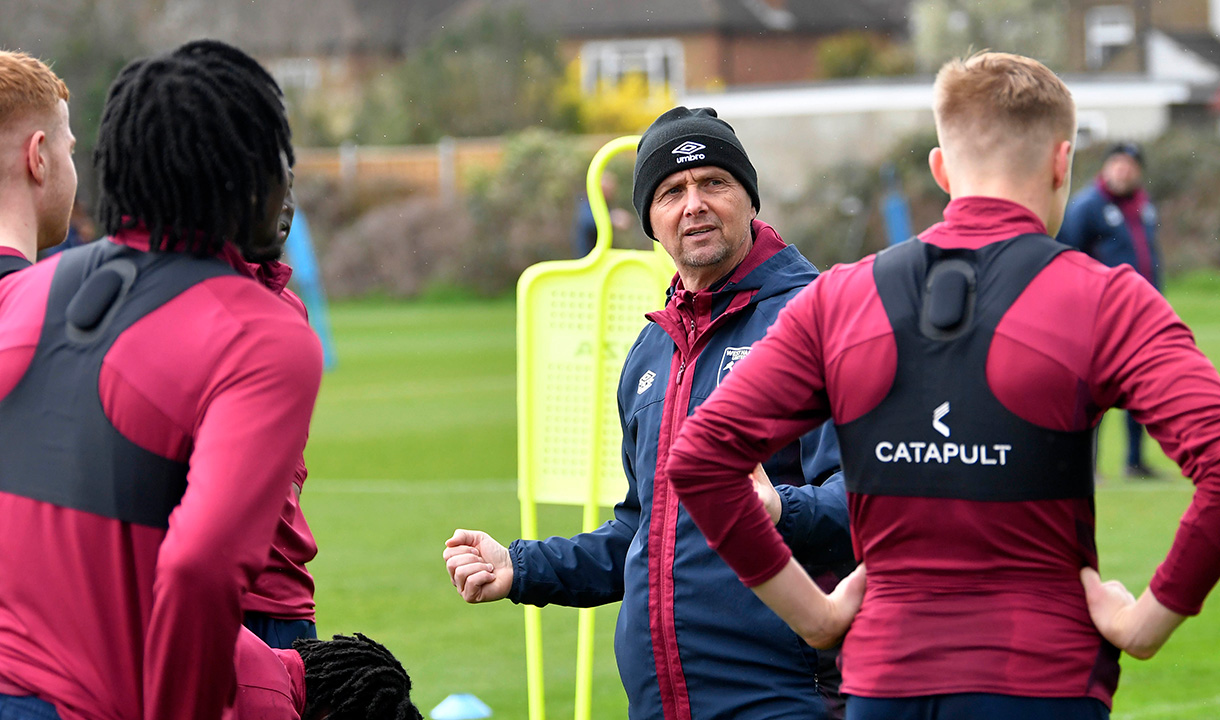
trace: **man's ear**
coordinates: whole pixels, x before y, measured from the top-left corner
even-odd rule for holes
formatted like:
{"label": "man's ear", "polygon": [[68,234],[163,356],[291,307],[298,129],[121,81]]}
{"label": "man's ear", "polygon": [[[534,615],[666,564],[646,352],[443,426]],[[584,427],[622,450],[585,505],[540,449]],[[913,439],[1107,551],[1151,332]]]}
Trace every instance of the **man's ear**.
{"label": "man's ear", "polygon": [[943,152],[940,147],[934,147],[930,152],[928,160],[929,166],[934,179],[938,186],[947,194],[951,194],[949,179],[945,167],[945,161]]}
{"label": "man's ear", "polygon": [[23,153],[27,169],[34,181],[40,185],[45,184],[48,169],[46,158],[43,153],[47,140],[46,132],[40,130],[33,133],[27,140],[24,146]]}
{"label": "man's ear", "polygon": [[1057,191],[1066,183],[1070,181],[1071,165],[1074,149],[1071,142],[1066,140],[1060,142],[1055,149],[1053,160],[1053,189]]}

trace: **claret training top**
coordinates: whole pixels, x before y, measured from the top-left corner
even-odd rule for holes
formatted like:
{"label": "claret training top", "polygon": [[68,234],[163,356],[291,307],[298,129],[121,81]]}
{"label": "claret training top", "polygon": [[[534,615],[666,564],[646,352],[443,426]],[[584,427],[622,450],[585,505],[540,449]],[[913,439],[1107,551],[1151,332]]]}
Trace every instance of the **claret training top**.
{"label": "claret training top", "polygon": [[[1087,611],[1078,569],[1097,565],[1091,480],[1079,465],[1079,437],[1096,426],[1107,407],[1127,407],[1198,486],[1169,554],[1152,579],[1151,590],[1166,608],[1195,615],[1220,572],[1220,377],[1166,301],[1130,267],[1109,268],[1075,251],[1055,251],[999,316],[977,366],[963,354],[937,358],[944,376],[928,379],[926,388],[910,388],[911,345],[896,341],[895,327],[877,287],[876,256],[830,270],[789,303],[770,332],[686,424],[671,451],[668,471],[683,504],[710,541],[748,586],[764,582],[782,569],[791,554],[773,530],[746,477],[758,459],[831,416],[840,428],[855,552],[868,568],[865,602],[844,642],[842,660],[844,693],[878,698],[973,692],[1042,697],[1093,697],[1109,703],[1117,683],[1117,652],[1097,634]],[[944,220],[919,237],[938,254],[988,253],[1020,236],[1045,234],[1042,221],[1020,205],[996,199],[967,196],[950,202]],[[999,437],[977,439],[995,421],[982,406],[955,405],[944,392],[959,386],[994,399],[1002,427],[1059,437],[1065,449],[1030,457],[1038,445]],[[981,495],[954,486],[965,476],[994,470],[1008,473]],[[955,290],[962,297],[978,292],[979,316],[965,321],[983,327],[985,288],[966,283]],[[927,362],[950,345],[928,341],[913,362]],[[885,423],[885,438],[852,425],[863,418]],[[899,395],[898,414],[879,411]],[[925,293],[921,278],[908,286]]]}
{"label": "claret training top", "polygon": [[[243,597],[243,610],[262,613],[280,620],[315,620],[314,581],[306,566],[317,555],[317,545],[300,505],[300,496],[308,473],[303,456],[296,461],[292,476],[292,484],[283,503],[266,567]],[[234,266],[238,273],[255,279],[277,295],[308,322],[306,306],[300,298],[286,286],[293,272],[287,264],[276,261],[259,264],[240,262],[235,259]]]}
{"label": "claret training top", "polygon": [[19,419],[22,445],[0,438],[0,693],[37,696],[54,704],[63,720],[216,719],[234,696],[234,647],[241,620],[240,596],[266,564],[273,533],[305,441],[322,369],[321,346],[299,312],[260,284],[233,271],[242,262],[235,248],[227,247],[218,258],[197,259],[178,254],[148,253],[147,233],[126,230],[115,238],[73,249],[0,280],[0,424]]}

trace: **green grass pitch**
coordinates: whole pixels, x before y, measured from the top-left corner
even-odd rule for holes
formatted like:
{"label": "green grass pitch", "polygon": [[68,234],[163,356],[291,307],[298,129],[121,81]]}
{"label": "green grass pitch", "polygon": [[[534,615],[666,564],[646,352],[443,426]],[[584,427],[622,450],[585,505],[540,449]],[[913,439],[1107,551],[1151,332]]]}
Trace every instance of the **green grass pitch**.
{"label": "green grass pitch", "polygon": [[[506,544],[520,534],[515,482],[515,312],[511,300],[446,304],[400,304],[362,300],[331,309],[340,365],[325,378],[314,416],[307,458],[311,474],[301,501],[322,550],[311,568],[316,578],[319,628],[323,635],[361,631],[389,645],[412,674],[415,699],[425,714],[450,693],[472,692],[492,707],[495,719],[526,719],[523,612],[510,602],[466,606],[449,583],[441,557],[443,542],[457,526],[484,529]],[[1191,487],[1150,440],[1146,446],[1152,465],[1175,479],[1160,483],[1128,483],[1121,478],[1122,424],[1117,414],[1103,422],[1100,471],[1107,479],[1097,493],[1098,537],[1104,578],[1120,578],[1138,595],[1170,544],[1174,528],[1191,495]],[[1125,658],[1113,716],[1117,720],[1220,718],[1220,613],[1213,599],[1200,618],[1189,620],[1155,659],[1144,663]],[[547,608],[544,615],[548,718],[571,718],[573,709],[576,612],[565,608]],[[1220,276],[1196,275],[1171,285],[1169,297],[1210,357],[1220,357]],[[594,718],[625,718],[626,704],[614,664],[612,646],[615,606],[598,610],[594,690]],[[539,521],[544,534],[570,534],[579,530],[579,513],[572,508],[544,508]]]}

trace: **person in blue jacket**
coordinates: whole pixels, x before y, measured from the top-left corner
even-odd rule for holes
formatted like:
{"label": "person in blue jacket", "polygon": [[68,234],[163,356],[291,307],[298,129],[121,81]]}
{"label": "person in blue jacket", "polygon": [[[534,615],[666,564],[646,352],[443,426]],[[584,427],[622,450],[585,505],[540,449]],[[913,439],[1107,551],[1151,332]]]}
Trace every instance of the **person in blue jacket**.
{"label": "person in blue jacket", "polygon": [[[817,276],[816,268],[766,224],[755,219],[759,205],[756,172],[732,129],[712,109],[676,107],[660,116],[643,135],[636,155],[633,200],[646,234],[660,241],[678,268],[664,308],[653,313],[625,360],[618,393],[628,491],[611,520],[593,532],[538,541],[517,539],[507,549],[484,532],[458,529],[446,543],[444,555],[451,580],[468,603],[509,599],[517,603],[587,607],[621,601],[614,648],[631,718],[770,720],[777,718],[824,718],[841,716],[834,654],[813,650],[747,589],[711,548],[680,505],[669,481],[662,475],[670,445],[685,420],[739,363],[748,362],[751,345],[761,339],[786,303]],[[829,423],[796,441],[756,468],[751,477],[778,530],[810,573],[831,587],[854,566],[836,438]]]}
{"label": "person in blue jacket", "polygon": [[[573,258],[581,258],[593,251],[597,241],[597,229],[591,206],[590,198],[582,195],[577,202],[570,234],[570,240]],[[613,173],[605,171],[600,178],[601,191],[609,208],[611,223],[614,230],[621,231],[628,229],[630,225],[630,215],[629,211],[613,206],[617,192],[617,182]]]}
{"label": "person in blue jacket", "polygon": [[[1109,147],[1101,170],[1094,182],[1076,193],[1069,203],[1057,240],[1082,251],[1108,266],[1130,265],[1154,287],[1161,291],[1161,267],[1156,235],[1159,221],[1156,209],[1142,185],[1144,160],[1143,152],[1138,144],[1122,141]],[[1157,474],[1145,465],[1142,455],[1143,427],[1127,413],[1128,452],[1126,462],[1126,475],[1131,478],[1153,478]]]}

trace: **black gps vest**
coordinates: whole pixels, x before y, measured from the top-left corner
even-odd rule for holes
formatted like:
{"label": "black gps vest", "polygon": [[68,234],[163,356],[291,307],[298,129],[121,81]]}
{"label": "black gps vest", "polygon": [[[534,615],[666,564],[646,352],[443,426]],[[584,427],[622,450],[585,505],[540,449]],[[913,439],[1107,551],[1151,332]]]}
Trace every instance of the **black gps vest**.
{"label": "black gps vest", "polygon": [[977,249],[945,249],[913,239],[877,254],[873,276],[897,345],[897,366],[893,387],[878,406],[850,423],[837,425],[847,490],[851,493],[993,501],[1025,501],[1091,497],[1093,490],[1093,432],[1058,432],[1027,422],[1005,408],[990,390],[986,376],[986,362],[997,324],[1032,280],[1059,253],[1070,249],[1043,235],[1024,235]]}
{"label": "black gps vest", "polygon": [[119,335],[135,322],[202,280],[235,272],[220,259],[202,259],[175,253],[144,253],[105,240],[63,252],[52,281],[42,331],[31,364],[14,389],[0,401],[0,491],[127,522],[164,528],[186,488],[187,464],[168,459],[141,448],[121,435],[105,416],[98,389],[102,360]]}
{"label": "black gps vest", "polygon": [[24,257],[20,257],[6,254],[0,256],[0,279],[1,279],[20,270],[30,267],[32,263]]}

